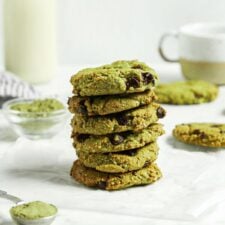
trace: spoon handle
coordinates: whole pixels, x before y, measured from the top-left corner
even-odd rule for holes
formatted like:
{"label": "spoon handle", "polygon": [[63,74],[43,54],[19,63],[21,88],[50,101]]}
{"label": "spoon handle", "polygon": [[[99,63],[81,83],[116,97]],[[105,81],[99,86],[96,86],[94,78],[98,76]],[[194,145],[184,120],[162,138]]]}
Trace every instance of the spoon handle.
{"label": "spoon handle", "polygon": [[0,190],[0,198],[4,198],[9,200],[15,203],[16,204],[20,203],[18,202],[23,202],[23,200],[15,196],[9,194],[5,191]]}

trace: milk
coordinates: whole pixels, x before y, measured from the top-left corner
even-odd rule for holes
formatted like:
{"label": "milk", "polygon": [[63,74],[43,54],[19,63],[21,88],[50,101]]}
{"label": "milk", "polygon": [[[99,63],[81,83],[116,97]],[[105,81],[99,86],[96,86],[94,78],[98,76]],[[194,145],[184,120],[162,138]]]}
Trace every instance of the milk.
{"label": "milk", "polygon": [[23,79],[32,83],[37,83],[49,81],[55,74],[56,70],[56,63],[57,59],[56,52],[56,40],[55,17],[55,0],[4,0],[3,10],[4,16],[4,34],[5,56],[5,68],[14,73]]}

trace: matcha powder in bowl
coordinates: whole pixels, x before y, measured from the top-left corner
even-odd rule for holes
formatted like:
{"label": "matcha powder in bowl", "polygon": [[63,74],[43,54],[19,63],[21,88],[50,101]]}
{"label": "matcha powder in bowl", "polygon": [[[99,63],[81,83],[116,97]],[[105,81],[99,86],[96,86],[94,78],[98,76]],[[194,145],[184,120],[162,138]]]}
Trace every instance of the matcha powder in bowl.
{"label": "matcha powder in bowl", "polygon": [[35,202],[31,202],[24,204],[19,205],[11,208],[10,213],[12,215],[13,219],[14,217],[27,220],[35,220],[39,219],[56,215],[58,210],[57,209],[54,205],[39,201],[33,201]]}
{"label": "matcha powder in bowl", "polygon": [[37,99],[33,100],[21,99],[16,99],[8,101],[3,105],[3,112],[5,116],[17,134],[21,136],[24,136],[30,139],[34,139],[49,138],[57,134],[63,127],[66,123],[66,118],[68,117],[68,113],[67,109],[61,101],[53,98],[48,98],[44,99]]}
{"label": "matcha powder in bowl", "polygon": [[56,99],[45,99],[41,100],[36,100],[29,102],[25,102],[17,103],[11,106],[10,108],[13,110],[21,112],[33,113],[33,115],[40,116],[44,116],[46,113],[46,115],[51,112],[64,109],[64,105],[59,101]]}

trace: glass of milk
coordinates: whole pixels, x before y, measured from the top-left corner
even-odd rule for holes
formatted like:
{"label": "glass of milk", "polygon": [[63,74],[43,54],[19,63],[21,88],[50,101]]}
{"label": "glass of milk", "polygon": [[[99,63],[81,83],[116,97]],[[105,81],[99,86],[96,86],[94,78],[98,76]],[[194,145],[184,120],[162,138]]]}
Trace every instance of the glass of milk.
{"label": "glass of milk", "polygon": [[4,0],[3,8],[4,18],[4,34],[5,56],[5,68],[27,81],[33,83],[39,83],[48,81],[55,75],[57,62],[56,47],[55,4],[55,0]]}

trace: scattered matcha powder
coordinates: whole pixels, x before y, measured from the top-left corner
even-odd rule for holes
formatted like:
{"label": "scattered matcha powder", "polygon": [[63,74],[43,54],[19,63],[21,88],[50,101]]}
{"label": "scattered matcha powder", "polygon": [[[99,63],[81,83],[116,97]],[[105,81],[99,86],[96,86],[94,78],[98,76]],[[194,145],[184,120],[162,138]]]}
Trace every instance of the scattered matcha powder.
{"label": "scattered matcha powder", "polygon": [[25,112],[38,113],[45,113],[52,112],[57,110],[64,109],[64,105],[59,101],[56,99],[44,99],[42,100],[35,100],[31,102],[17,103],[16,103],[10,107],[12,108],[10,109],[15,110],[21,112]]}
{"label": "scattered matcha powder", "polygon": [[51,216],[56,214],[58,210],[57,209],[55,206],[44,202],[38,201],[28,203],[19,205],[11,208],[10,211],[11,215],[22,219],[33,220]]}

